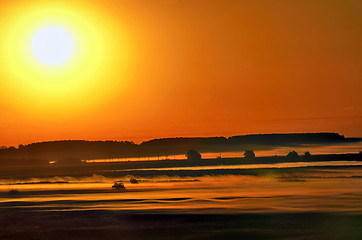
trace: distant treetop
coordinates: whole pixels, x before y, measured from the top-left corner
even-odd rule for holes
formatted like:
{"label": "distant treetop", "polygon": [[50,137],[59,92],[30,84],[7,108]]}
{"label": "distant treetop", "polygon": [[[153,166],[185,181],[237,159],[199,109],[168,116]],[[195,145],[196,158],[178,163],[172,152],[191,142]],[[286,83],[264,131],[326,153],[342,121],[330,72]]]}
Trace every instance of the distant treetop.
{"label": "distant treetop", "polygon": [[245,158],[251,159],[255,158],[255,154],[253,150],[245,150],[244,155]]}
{"label": "distant treetop", "polygon": [[292,151],[287,154],[287,158],[292,159],[297,159],[299,156],[297,152],[296,151]]}
{"label": "distant treetop", "polygon": [[197,151],[193,149],[190,149],[186,154],[187,159],[190,160],[200,160],[201,158],[201,154]]}
{"label": "distant treetop", "polygon": [[[227,152],[240,151],[240,149],[251,148],[258,145],[265,146],[294,146],[302,144],[323,144],[353,142],[361,141],[362,139],[358,138],[347,138],[337,133],[291,133],[289,134],[260,134],[225,137],[191,137],[169,138],[156,139],[136,144],[130,141],[100,141],[70,140],[52,141],[32,143],[32,144],[7,147],[0,147],[0,159],[26,159],[31,158],[46,159],[50,161],[65,159],[70,157],[85,160],[110,158],[147,157],[174,155],[184,154],[190,149],[197,149],[201,152]],[[252,157],[252,154],[248,152],[245,156]]]}

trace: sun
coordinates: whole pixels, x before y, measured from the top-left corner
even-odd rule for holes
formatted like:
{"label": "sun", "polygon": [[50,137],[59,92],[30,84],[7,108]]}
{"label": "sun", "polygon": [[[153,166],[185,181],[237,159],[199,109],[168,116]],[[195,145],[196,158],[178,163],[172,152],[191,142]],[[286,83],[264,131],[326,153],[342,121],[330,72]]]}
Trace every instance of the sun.
{"label": "sun", "polygon": [[92,1],[39,0],[36,4],[32,1],[21,1],[16,4],[9,3],[8,7],[0,9],[0,103],[11,109],[20,113],[40,117],[47,116],[56,117],[72,116],[100,109],[113,101],[126,91],[128,71],[131,64],[131,43],[128,36],[130,36],[124,25],[114,20],[113,16],[104,14]]}
{"label": "sun", "polygon": [[43,63],[49,65],[56,65],[61,64],[67,61],[72,55],[74,48],[74,42],[70,34],[64,29],[60,27],[53,26],[43,28],[36,33],[33,39],[32,44],[32,49],[33,53],[38,60]]}

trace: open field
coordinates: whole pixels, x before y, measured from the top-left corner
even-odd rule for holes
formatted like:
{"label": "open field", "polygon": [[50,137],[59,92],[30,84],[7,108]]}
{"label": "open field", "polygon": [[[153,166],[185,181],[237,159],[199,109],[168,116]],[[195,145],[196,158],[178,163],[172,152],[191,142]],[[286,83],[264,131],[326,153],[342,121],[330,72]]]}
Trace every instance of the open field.
{"label": "open field", "polygon": [[[0,239],[112,239],[116,238],[131,239],[236,239],[244,238],[259,239],[359,239],[362,235],[362,162],[359,154],[349,155],[320,155],[307,162],[289,161],[285,158],[227,159],[208,159],[196,161],[164,161],[81,164],[77,166],[53,165],[36,168],[25,167],[1,168],[2,174],[0,181]],[[122,182],[127,190],[118,190],[111,187],[115,181]],[[320,162],[316,160],[325,160],[329,156],[333,161]],[[136,183],[129,181],[136,178]]]}

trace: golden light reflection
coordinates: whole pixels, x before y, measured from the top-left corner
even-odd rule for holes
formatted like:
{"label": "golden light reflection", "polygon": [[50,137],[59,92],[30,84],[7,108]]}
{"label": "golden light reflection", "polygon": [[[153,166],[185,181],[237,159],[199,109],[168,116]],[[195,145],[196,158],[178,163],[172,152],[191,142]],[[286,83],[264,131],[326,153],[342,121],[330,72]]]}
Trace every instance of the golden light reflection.
{"label": "golden light reflection", "polygon": [[[318,177],[315,172],[300,172],[297,179],[294,173],[273,177],[241,176],[234,175],[214,176],[206,176],[198,177],[198,181],[191,181],[195,178],[185,178],[161,176],[149,179],[142,179],[150,181],[137,184],[125,183],[126,191],[118,191],[111,188],[112,182],[108,179],[104,178],[102,183],[94,182],[76,182],[63,184],[0,185],[0,204],[9,204],[13,206],[21,206],[26,202],[28,207],[44,207],[56,209],[63,208],[81,210],[152,210],[172,212],[223,213],[268,212],[324,212],[361,211],[362,207],[360,199],[362,195],[361,189],[362,183],[361,178],[353,177],[361,174],[361,169],[355,169],[351,171],[343,169],[343,171],[333,170],[327,173],[319,172]],[[167,182],[178,179],[186,182]],[[10,190],[18,190],[12,194]]]}

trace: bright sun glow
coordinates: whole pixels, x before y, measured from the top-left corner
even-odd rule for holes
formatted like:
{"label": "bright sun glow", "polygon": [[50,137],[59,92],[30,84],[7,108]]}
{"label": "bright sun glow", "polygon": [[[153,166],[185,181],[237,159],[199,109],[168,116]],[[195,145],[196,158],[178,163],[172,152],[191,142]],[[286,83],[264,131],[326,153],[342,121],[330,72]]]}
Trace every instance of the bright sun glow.
{"label": "bright sun glow", "polygon": [[[39,116],[47,115],[58,116],[81,114],[101,107],[110,102],[125,89],[125,77],[127,64],[129,44],[124,31],[121,25],[116,25],[111,16],[103,15],[96,6],[80,1],[45,1],[32,2],[21,1],[17,4],[11,4],[8,8],[0,9],[0,103],[5,104],[10,108],[23,113]],[[117,52],[123,54],[113,54]]]}
{"label": "bright sun glow", "polygon": [[33,52],[37,59],[43,63],[51,65],[55,65],[60,64],[68,60],[71,56],[74,48],[74,44],[72,38],[68,32],[63,29],[59,27],[45,27],[36,33],[33,39],[32,48]]}

